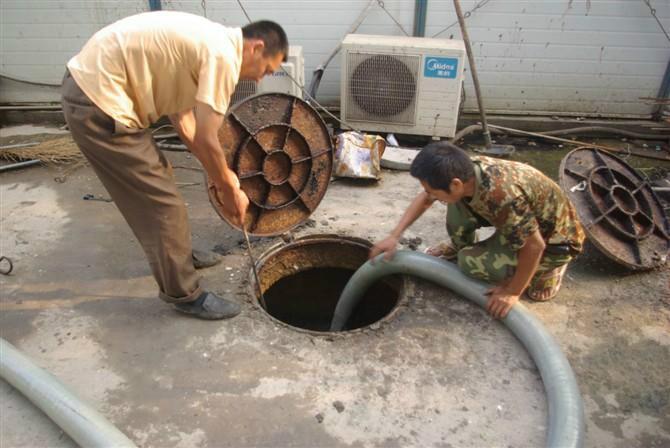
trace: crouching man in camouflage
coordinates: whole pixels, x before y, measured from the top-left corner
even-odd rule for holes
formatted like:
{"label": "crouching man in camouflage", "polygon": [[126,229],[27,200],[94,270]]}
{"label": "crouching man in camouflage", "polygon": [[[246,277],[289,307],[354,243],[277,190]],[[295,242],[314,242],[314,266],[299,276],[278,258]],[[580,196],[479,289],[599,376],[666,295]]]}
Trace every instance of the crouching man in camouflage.
{"label": "crouching man in camouflage", "polygon": [[[578,221],[574,207],[556,183],[534,168],[521,163],[485,157],[470,157],[461,149],[444,141],[426,145],[411,165],[411,175],[419,180],[424,190],[412,202],[391,234],[371,248],[370,259],[384,252],[386,260],[392,258],[403,232],[437,200],[447,205],[446,227],[451,241],[428,249],[427,253],[447,259],[456,258],[459,267],[467,275],[496,285],[489,291],[488,312],[496,318],[504,318],[525,290],[530,299],[538,301],[550,300],[557,294],[568,263],[582,248],[584,233]],[[477,243],[475,229],[491,225],[497,230],[490,238]]]}

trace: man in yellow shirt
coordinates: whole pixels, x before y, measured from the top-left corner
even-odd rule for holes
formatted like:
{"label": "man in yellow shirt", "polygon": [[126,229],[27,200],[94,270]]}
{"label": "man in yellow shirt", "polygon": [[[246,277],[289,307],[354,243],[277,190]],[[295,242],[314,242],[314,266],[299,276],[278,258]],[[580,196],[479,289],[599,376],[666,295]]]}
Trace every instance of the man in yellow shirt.
{"label": "man in yellow shirt", "polygon": [[173,304],[176,310],[204,319],[221,319],[235,316],[241,311],[238,304],[202,289],[193,262],[191,236],[185,204],[176,186],[171,165],[157,147],[148,128],[162,116],[168,116],[189,150],[196,156],[217,188],[223,207],[241,223],[249,203],[234,172],[228,167],[217,136],[236,84],[241,79],[257,80],[279,69],[288,52],[288,42],[285,32],[278,24],[268,21],[254,22],[242,28],[228,28],[199,16],[180,12],[158,11],[127,17],[98,31],[68,63],[62,87],[63,110],[74,140],[88,160],[143,247],[160,290],[159,298]]}

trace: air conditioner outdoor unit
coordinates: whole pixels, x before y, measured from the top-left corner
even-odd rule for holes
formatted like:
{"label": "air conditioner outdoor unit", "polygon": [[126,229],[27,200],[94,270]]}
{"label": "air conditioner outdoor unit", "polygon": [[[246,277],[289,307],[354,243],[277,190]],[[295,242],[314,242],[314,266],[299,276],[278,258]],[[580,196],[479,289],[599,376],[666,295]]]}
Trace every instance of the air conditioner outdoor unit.
{"label": "air conditioner outdoor unit", "polygon": [[437,137],[453,137],[456,131],[465,61],[465,44],[459,40],[349,34],[342,43],[341,110],[342,119],[361,130],[422,135]]}
{"label": "air conditioner outdoor unit", "polygon": [[[300,86],[304,86],[304,60],[302,46],[290,46],[287,62],[281,64],[283,69],[281,69],[271,75],[264,76],[261,81],[257,83],[249,80],[243,80],[239,82],[232,97],[232,105],[243,99],[258,93],[278,92],[283,93],[287,93],[302,98],[302,91]],[[289,75],[301,85],[299,86],[295,84],[288,75]]]}

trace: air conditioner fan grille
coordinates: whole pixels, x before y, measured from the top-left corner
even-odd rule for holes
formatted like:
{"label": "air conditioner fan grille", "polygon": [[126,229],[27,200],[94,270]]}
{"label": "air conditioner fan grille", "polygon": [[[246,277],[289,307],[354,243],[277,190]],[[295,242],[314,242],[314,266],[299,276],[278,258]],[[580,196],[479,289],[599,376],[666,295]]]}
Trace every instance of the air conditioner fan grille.
{"label": "air conditioner fan grille", "polygon": [[415,117],[417,86],[417,77],[420,60],[420,56],[410,55],[368,54],[349,52],[348,57],[349,76],[348,81],[349,91],[347,101],[347,119],[355,120],[407,124],[414,124]]}

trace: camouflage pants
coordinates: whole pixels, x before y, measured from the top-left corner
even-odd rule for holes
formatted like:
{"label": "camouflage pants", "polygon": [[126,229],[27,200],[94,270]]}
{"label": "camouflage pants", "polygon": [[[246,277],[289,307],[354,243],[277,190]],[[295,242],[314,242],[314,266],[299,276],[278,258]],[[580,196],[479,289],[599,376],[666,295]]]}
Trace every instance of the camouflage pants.
{"label": "camouflage pants", "polygon": [[[447,230],[453,245],[458,251],[457,263],[460,269],[467,275],[493,284],[497,284],[511,277],[514,273],[518,262],[517,253],[502,243],[497,231],[489,238],[481,242],[475,242],[475,230],[481,227],[490,226],[490,224],[474,214],[464,205],[457,203],[448,205],[446,224]],[[572,257],[568,254],[551,254],[545,252],[530,286],[534,286],[539,276],[550,270],[568,263]]]}

